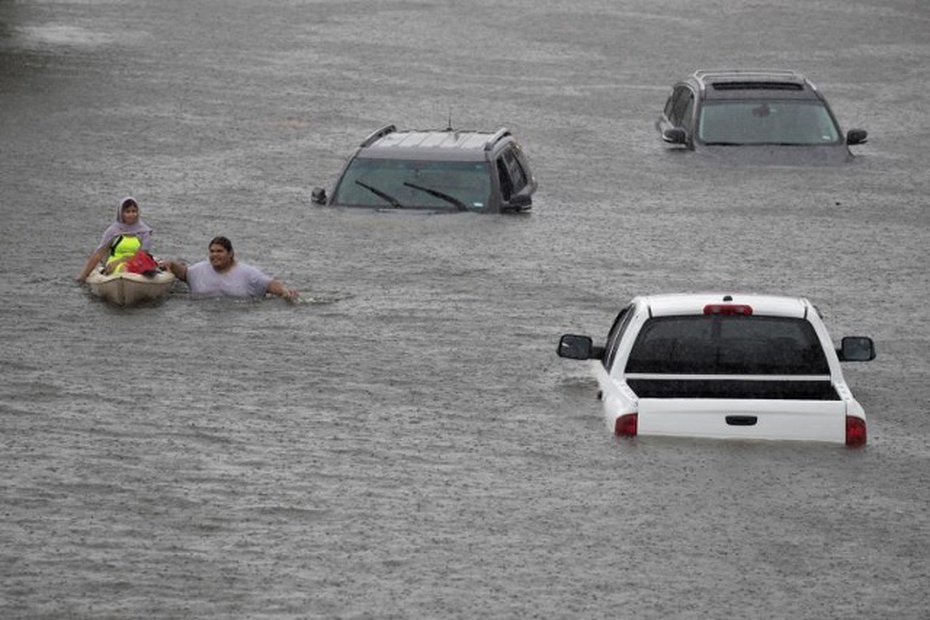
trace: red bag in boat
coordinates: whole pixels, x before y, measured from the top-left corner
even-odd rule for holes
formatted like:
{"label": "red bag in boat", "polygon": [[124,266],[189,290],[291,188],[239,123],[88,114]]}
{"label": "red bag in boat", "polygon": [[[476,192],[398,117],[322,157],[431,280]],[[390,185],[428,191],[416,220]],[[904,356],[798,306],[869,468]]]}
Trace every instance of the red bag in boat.
{"label": "red bag in boat", "polygon": [[151,276],[155,275],[158,269],[158,265],[154,258],[147,252],[143,250],[139,250],[133,257],[126,262],[125,271],[132,273],[136,273]]}

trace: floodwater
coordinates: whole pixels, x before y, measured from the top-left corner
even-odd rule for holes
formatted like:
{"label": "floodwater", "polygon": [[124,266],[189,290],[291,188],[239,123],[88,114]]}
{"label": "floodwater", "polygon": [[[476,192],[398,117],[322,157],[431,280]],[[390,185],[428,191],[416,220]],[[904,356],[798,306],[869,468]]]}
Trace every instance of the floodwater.
{"label": "floodwater", "polygon": [[[645,1],[257,0],[0,0],[0,595],[3,618],[723,618],[927,618],[930,605],[930,285],[928,257],[930,4],[922,0]],[[560,333],[605,334],[619,306],[636,294],[697,290],[772,292],[808,296],[822,311],[833,336],[871,335],[880,355],[873,363],[845,366],[847,380],[869,414],[869,445],[861,451],[826,445],[659,440],[616,441],[605,429],[590,367],[554,355]],[[385,122],[420,128],[443,128],[450,120],[457,128],[510,128],[526,147],[540,185],[532,214],[517,217],[344,212],[310,205],[312,186],[331,186],[352,146]],[[673,81],[696,68],[785,67],[804,71],[822,88],[845,128],[871,132],[855,163],[840,168],[721,166],[664,148],[652,127]],[[191,301],[180,284],[164,303],[128,310],[105,306],[73,280],[121,199],[135,195],[162,255],[196,262],[217,233],[231,237],[239,256],[301,290],[303,302]]]}

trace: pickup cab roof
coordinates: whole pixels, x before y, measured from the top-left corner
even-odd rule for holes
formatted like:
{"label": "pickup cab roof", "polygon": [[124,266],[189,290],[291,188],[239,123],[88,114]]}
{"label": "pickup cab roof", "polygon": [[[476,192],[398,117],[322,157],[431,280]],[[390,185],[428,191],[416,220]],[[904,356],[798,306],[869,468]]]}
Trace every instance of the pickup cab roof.
{"label": "pickup cab roof", "polygon": [[706,307],[716,305],[720,308],[727,306],[748,306],[753,314],[801,318],[806,317],[811,306],[810,302],[803,298],[771,295],[747,294],[708,293],[704,294],[664,294],[639,297],[638,301],[648,307],[649,315],[653,317],[696,314],[704,314]]}

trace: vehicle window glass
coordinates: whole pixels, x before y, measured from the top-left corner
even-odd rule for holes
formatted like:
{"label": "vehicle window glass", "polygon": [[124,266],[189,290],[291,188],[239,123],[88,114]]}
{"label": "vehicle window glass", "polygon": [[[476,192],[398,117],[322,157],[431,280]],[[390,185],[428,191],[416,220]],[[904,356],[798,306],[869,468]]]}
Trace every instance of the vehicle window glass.
{"label": "vehicle window glass", "polygon": [[712,316],[701,315],[652,318],[646,322],[638,335],[630,354],[626,369],[626,373],[820,375],[829,374],[829,366],[823,349],[811,324],[803,319],[775,317],[716,315]]}
{"label": "vehicle window glass", "polygon": [[675,98],[675,93],[669,96],[666,102],[664,109],[664,113],[667,118],[672,122],[674,108]]}
{"label": "vehicle window glass", "polygon": [[512,152],[509,159],[513,161],[510,166],[512,180],[514,184],[514,188],[515,192],[520,192],[527,186],[527,176],[519,159]]}
{"label": "vehicle window glass", "polygon": [[527,184],[527,180],[526,175],[520,163],[517,158],[511,150],[506,150],[503,155],[503,159],[510,186],[510,194],[517,193],[521,191]]}
{"label": "vehicle window glass", "polygon": [[[456,209],[455,201],[461,201],[467,208],[479,210],[487,207],[490,195],[490,175],[485,162],[418,161],[406,160],[357,158],[351,162],[334,193],[334,203],[340,205],[374,207],[391,207],[390,201],[384,196],[389,196],[404,207],[417,208]],[[437,192],[450,198],[436,196]]]}
{"label": "vehicle window glass", "polygon": [[632,306],[628,306],[621,310],[616,318],[612,327],[608,334],[607,342],[605,344],[604,356],[602,362],[606,369],[610,370],[616,357],[620,341],[633,315]]}
{"label": "vehicle window glass", "polygon": [[674,126],[681,126],[688,106],[693,98],[691,91],[685,87],[679,87],[676,91],[674,96],[675,100],[673,106],[672,114],[670,120]]}
{"label": "vehicle window glass", "polygon": [[500,186],[501,196],[504,201],[509,201],[513,193],[513,184],[508,170],[503,158],[497,158],[497,164],[498,174]]}
{"label": "vehicle window glass", "polygon": [[745,144],[825,145],[838,143],[841,139],[841,134],[828,110],[821,102],[781,101],[727,101],[707,103],[702,107],[698,138],[703,143]]}
{"label": "vehicle window glass", "polygon": [[527,185],[532,177],[528,160],[525,153],[519,145],[515,144],[513,146],[513,154],[527,183]]}
{"label": "vehicle window glass", "polygon": [[690,135],[693,129],[693,117],[694,97],[692,93],[688,91],[685,105],[682,112],[682,117],[679,124]]}

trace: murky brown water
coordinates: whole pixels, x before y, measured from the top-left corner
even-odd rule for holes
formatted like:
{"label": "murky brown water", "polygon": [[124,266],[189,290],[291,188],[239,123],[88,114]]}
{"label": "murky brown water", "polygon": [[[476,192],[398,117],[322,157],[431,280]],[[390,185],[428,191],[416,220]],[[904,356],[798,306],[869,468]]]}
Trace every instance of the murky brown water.
{"label": "murky brown water", "polygon": [[[0,614],[4,617],[337,617],[926,618],[930,574],[930,417],[927,168],[930,9],[914,1],[663,2],[376,2],[0,0],[0,373]],[[619,304],[640,293],[709,289],[804,294],[822,308],[833,337],[856,333],[874,336],[880,358],[845,370],[869,416],[870,444],[862,451],[815,445],[681,441],[615,442],[604,429],[588,369],[554,356],[559,333],[605,334]],[[855,165],[837,169],[718,167],[663,149],[652,127],[672,82],[693,69],[736,65],[799,68],[820,85],[846,128],[865,127],[872,136]],[[529,217],[431,216],[328,211],[309,205],[310,188],[333,183],[344,158],[363,136],[388,121],[406,127],[444,127],[450,115],[461,128],[510,127],[523,141],[542,187]],[[305,303],[190,301],[181,288],[158,306],[119,311],[99,303],[72,281],[118,202],[126,193],[137,196],[161,255],[197,260],[215,233],[231,237],[240,256],[302,290]]]}

